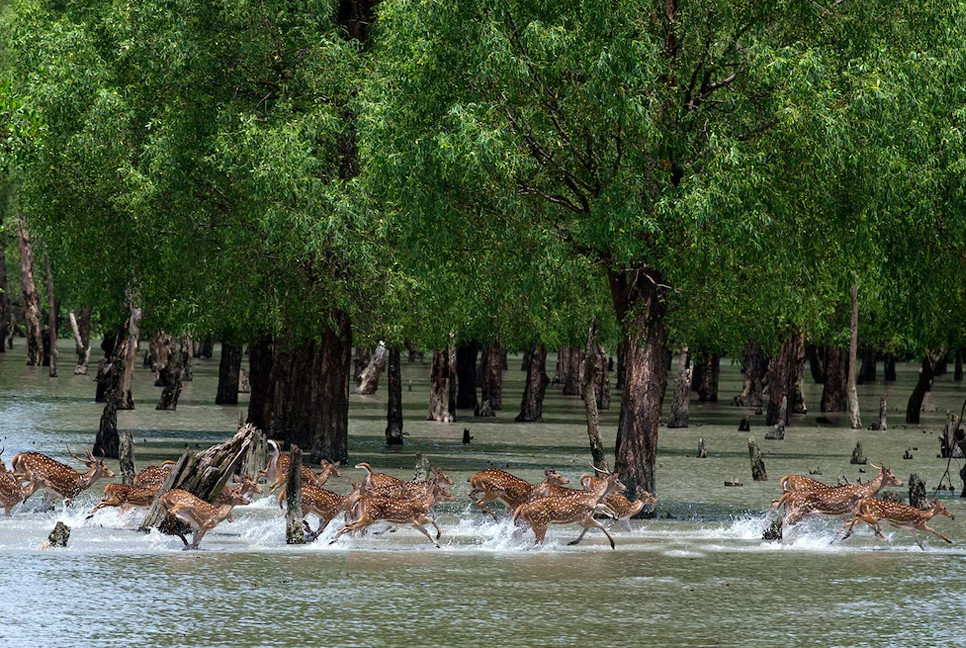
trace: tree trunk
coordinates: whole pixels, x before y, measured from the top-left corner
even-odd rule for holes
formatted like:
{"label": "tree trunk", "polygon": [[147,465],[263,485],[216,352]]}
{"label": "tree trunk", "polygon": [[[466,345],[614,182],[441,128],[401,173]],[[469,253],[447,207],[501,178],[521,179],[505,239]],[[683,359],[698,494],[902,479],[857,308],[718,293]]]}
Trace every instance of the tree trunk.
{"label": "tree trunk", "polygon": [[125,430],[121,438],[119,453],[119,470],[123,485],[132,485],[136,472],[134,458],[134,450],[133,433],[129,430]]}
{"label": "tree trunk", "polygon": [[482,399],[481,409],[488,408],[490,412],[502,410],[502,386],[503,370],[506,359],[506,351],[497,339],[484,346],[482,357]]}
{"label": "tree trunk", "polygon": [[159,368],[158,377],[163,388],[156,410],[175,411],[185,379],[185,371],[188,355],[188,348],[191,343],[186,337],[176,338],[171,338],[169,348],[165,364]]}
{"label": "tree trunk", "polygon": [[58,313],[57,302],[55,298],[53,279],[50,261],[49,254],[45,254],[45,264],[48,307],[49,353],[49,377],[53,378],[58,376],[57,367],[57,363],[59,354],[57,346],[58,334],[57,317]]}
{"label": "tree trunk", "polygon": [[243,346],[239,344],[234,344],[227,342],[222,342],[217,389],[215,400],[215,405],[238,405],[238,399],[240,375],[243,352]]}
{"label": "tree trunk", "polygon": [[874,383],[876,379],[877,369],[876,371],[877,357],[876,351],[867,349],[862,351],[860,355],[862,359],[860,372],[857,378],[857,384]]}
{"label": "tree trunk", "polygon": [[596,387],[599,380],[598,373],[602,369],[600,360],[601,352],[597,341],[598,331],[598,318],[594,317],[588,333],[588,338],[584,356],[586,365],[584,369],[584,400],[587,423],[587,430],[593,465],[603,469],[605,462],[605,457],[599,427],[599,421],[598,400],[596,392]]}
{"label": "tree trunk", "polygon": [[388,374],[387,378],[388,386],[387,425],[385,432],[386,444],[390,446],[403,444],[403,421],[401,373],[401,352],[399,346],[393,346],[388,353]]}
{"label": "tree trunk", "polygon": [[222,444],[216,445],[196,454],[189,450],[184,452],[159,490],[141,525],[141,530],[160,527],[166,518],[166,513],[159,503],[160,496],[175,488],[183,489],[210,503],[218,497],[232,475],[236,474],[242,465],[251,465],[250,456],[257,448],[260,431],[252,425],[248,424],[239,429],[232,438]]}
{"label": "tree trunk", "polygon": [[688,428],[689,407],[692,377],[692,366],[688,346],[681,349],[678,372],[675,382],[674,394],[667,428]]}
{"label": "tree trunk", "polygon": [[117,410],[122,396],[121,392],[126,344],[126,336],[122,333],[115,337],[111,355],[104,360],[99,370],[99,389],[102,393],[105,405],[101,416],[93,450],[94,454],[102,454],[106,457],[113,458],[119,458],[120,442],[117,427]]}
{"label": "tree trunk", "polygon": [[741,393],[734,398],[734,405],[741,407],[747,407],[760,408],[763,403],[764,382],[767,374],[769,363],[759,345],[753,341],[747,341],[744,347],[743,389]]}
{"label": "tree trunk", "polygon": [[801,387],[800,382],[804,366],[804,337],[802,333],[792,332],[783,344],[778,356],[769,365],[768,381],[769,389],[769,400],[766,418],[766,425],[774,425],[778,423],[782,396],[786,397],[788,405],[784,424],[788,426],[791,411],[799,412],[801,400]]}
{"label": "tree trunk", "polygon": [[524,357],[527,363],[525,384],[519,414],[514,418],[515,422],[542,422],[542,407],[547,387],[550,383],[550,377],[546,374],[547,354],[546,345],[542,342],[537,342],[528,347]]}
{"label": "tree trunk", "polygon": [[431,371],[430,396],[429,411],[427,420],[447,423],[455,421],[456,415],[456,353],[452,343],[446,350],[434,350]]}
{"label": "tree trunk", "polygon": [[385,370],[387,361],[387,350],[383,342],[380,341],[368,364],[363,372],[361,373],[358,386],[353,390],[352,394],[367,395],[375,394],[382,374]]}
{"label": "tree trunk", "polygon": [[349,314],[337,311],[332,318],[337,328],[323,330],[320,339],[293,340],[290,334],[285,340],[276,340],[272,355],[269,391],[265,417],[268,425],[267,432],[271,438],[311,449],[311,461],[317,463],[322,460],[348,462],[347,444],[349,388],[352,352]]}
{"label": "tree trunk", "polygon": [[692,355],[692,389],[697,392],[699,402],[718,402],[718,387],[720,375],[720,355],[706,351],[700,351]]}
{"label": "tree trunk", "polygon": [[127,335],[123,346],[124,362],[121,383],[120,398],[117,405],[118,409],[134,409],[133,390],[132,392],[135,364],[138,347],[140,331],[140,324],[142,313],[140,307],[136,305],[134,296],[130,293],[127,298],[130,309]]}
{"label": "tree trunk", "polygon": [[271,395],[271,376],[274,353],[274,339],[269,335],[260,335],[249,343],[249,375],[250,391],[247,422],[266,432],[272,428]]}
{"label": "tree trunk", "polygon": [[906,420],[906,424],[918,424],[920,421],[920,414],[925,395],[931,387],[932,381],[935,375],[935,368],[938,360],[937,356],[931,353],[925,353],[917,383],[913,390],[907,403]]}
{"label": "tree trunk", "polygon": [[356,346],[354,351],[353,364],[353,373],[352,380],[358,385],[365,369],[370,365],[371,353],[367,347],[361,346]]}
{"label": "tree trunk", "polygon": [[887,354],[883,359],[884,369],[884,380],[887,382],[896,382],[896,369],[895,365],[896,361],[895,356],[891,354]]}
{"label": "tree trunk", "polygon": [[847,403],[847,388],[849,372],[848,357],[848,352],[838,347],[828,346],[825,351],[825,379],[820,406],[821,412],[841,412],[846,411]]}
{"label": "tree trunk", "polygon": [[33,254],[29,231],[27,230],[24,215],[19,212],[18,221],[19,245],[21,261],[21,284],[23,300],[23,310],[26,327],[27,345],[27,366],[42,366],[44,352],[41,329],[39,301],[34,281],[33,270]]}
{"label": "tree trunk", "polygon": [[75,349],[77,357],[77,363],[74,370],[74,375],[87,375],[90,355],[90,324],[91,308],[85,305],[81,310],[79,319],[73,312],[69,312],[69,319],[75,342]]}
{"label": "tree trunk", "polygon": [[666,336],[667,294],[661,275],[652,269],[611,271],[609,278],[612,296],[625,350],[626,363],[616,450],[616,468],[629,493],[635,493],[638,485],[651,493],[656,494],[655,470],[658,435],[667,375],[665,340]]}
{"label": "tree trunk", "polygon": [[856,281],[851,287],[851,304],[850,337],[847,389],[847,398],[851,429],[862,429],[856,385],[857,347],[858,307],[858,285]]}
{"label": "tree trunk", "polygon": [[558,348],[557,355],[557,360],[555,368],[555,374],[552,379],[552,384],[564,384],[571,371],[570,367],[572,348],[568,345],[562,345]]}
{"label": "tree trunk", "polygon": [[209,359],[213,356],[214,350],[214,337],[209,335],[204,338],[200,343],[192,344],[191,351],[192,357],[195,357]]}
{"label": "tree trunk", "polygon": [[966,353],[966,349],[960,348],[955,351],[955,357],[954,380],[958,382],[963,380],[963,365],[964,353]]}
{"label": "tree trunk", "polygon": [[813,380],[817,384],[824,384],[827,378],[827,368],[826,363],[825,348],[814,344],[806,344],[806,351],[809,367]]}
{"label": "tree trunk", "polygon": [[568,347],[569,353],[569,359],[567,365],[568,371],[563,377],[563,385],[562,394],[571,396],[581,395],[584,382],[584,378],[583,373],[585,368],[584,357],[584,350],[579,348],[572,347]]}
{"label": "tree trunk", "polygon": [[2,222],[0,222],[0,353],[6,353],[6,342],[13,327],[11,325],[12,310],[10,301],[8,297],[9,293],[7,270],[5,253],[6,245],[6,237]]}
{"label": "tree trunk", "polygon": [[478,409],[477,392],[477,365],[478,345],[474,342],[457,347],[456,353],[456,364],[457,384],[456,409],[471,409],[475,411]]}
{"label": "tree trunk", "polygon": [[305,537],[303,525],[302,498],[302,481],[301,477],[302,459],[302,450],[296,445],[292,445],[290,452],[290,462],[286,482],[287,507],[286,514],[286,544],[305,544]]}

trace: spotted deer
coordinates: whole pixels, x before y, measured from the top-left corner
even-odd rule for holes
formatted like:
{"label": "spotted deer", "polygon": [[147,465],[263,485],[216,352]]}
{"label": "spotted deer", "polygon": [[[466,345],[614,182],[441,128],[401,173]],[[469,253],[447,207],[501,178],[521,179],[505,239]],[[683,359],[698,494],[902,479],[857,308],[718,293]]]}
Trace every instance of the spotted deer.
{"label": "spotted deer", "polygon": [[[343,526],[337,533],[330,544],[346,533],[362,530],[378,522],[387,522],[393,524],[408,524],[422,533],[438,548],[441,531],[435,520],[429,514],[429,510],[438,501],[451,501],[455,498],[438,482],[433,481],[431,490],[423,497],[412,498],[368,497],[363,496],[358,502],[359,517],[354,521]],[[436,531],[436,539],[432,537],[423,525],[432,524]]]}
{"label": "spotted deer", "polygon": [[[0,459],[0,474],[12,474],[13,471],[7,468],[1,457]],[[0,447],[0,458],[5,450],[5,446]]]}
{"label": "spotted deer", "polygon": [[[808,477],[801,475],[787,475],[780,480],[783,493],[821,488],[830,488],[828,485]],[[781,499],[777,499],[771,501],[771,510],[776,511],[780,506]]]}
{"label": "spotted deer", "polygon": [[901,503],[872,497],[867,497],[858,501],[853,511],[853,516],[848,526],[848,530],[843,537],[843,541],[852,534],[855,523],[860,520],[873,527],[875,534],[884,539],[880,526],[880,522],[885,521],[894,526],[909,528],[919,547],[925,550],[918,536],[918,531],[924,531],[935,535],[952,544],[950,539],[927,524],[935,515],[945,515],[951,519],[955,519],[946,507],[937,499],[930,500],[930,508],[923,510]]}
{"label": "spotted deer", "polygon": [[429,479],[423,480],[394,483],[366,488],[366,495],[372,497],[393,497],[405,499],[425,496],[431,489],[434,482],[453,486],[454,482],[444,471],[437,467],[432,467],[431,471],[432,475]]}
{"label": "spotted deer", "polygon": [[85,519],[91,519],[97,511],[107,507],[119,507],[122,514],[132,507],[150,506],[157,495],[158,487],[141,487],[113,482],[106,484],[102,498],[93,508],[90,513]]}
{"label": "spotted deer", "polygon": [[[281,453],[279,443],[271,439],[267,442],[274,447],[274,453],[265,469],[257,472],[256,479],[264,479],[270,484],[269,489],[270,494],[283,485],[286,479],[291,461],[291,455]],[[315,473],[309,466],[301,465],[301,472],[302,483],[322,487],[331,476],[338,477],[342,475],[339,469],[341,462],[328,462],[324,460],[321,463],[322,469],[320,473]]]}
{"label": "spotted deer", "polygon": [[[227,504],[240,495],[246,497],[253,494],[260,494],[264,492],[261,487],[251,475],[235,475],[233,479],[233,486],[230,487],[226,485],[222,490],[218,497],[214,500],[213,505],[217,507]],[[234,520],[230,512],[226,521],[233,522]]]}
{"label": "spotted deer", "polygon": [[[361,498],[363,485],[351,481],[352,491],[346,495],[340,495],[326,489],[309,484],[302,486],[302,515],[315,514],[319,519],[318,529],[313,532],[306,519],[302,521],[308,535],[307,540],[311,541],[318,537],[329,523],[338,515],[350,511]],[[286,490],[283,486],[280,497],[285,496]]]}
{"label": "spotted deer", "polygon": [[786,515],[782,523],[782,531],[806,517],[815,515],[833,517],[849,515],[860,499],[875,496],[884,486],[902,486],[903,482],[884,466],[880,467],[870,463],[869,465],[879,470],[877,476],[871,480],[862,484],[847,484],[838,486],[785,492],[777,502],[776,509],[784,505],[786,510]]}
{"label": "spotted deer", "polygon": [[[597,511],[612,518],[616,521],[623,521],[628,531],[632,530],[630,519],[641,512],[645,505],[655,504],[659,501],[639,484],[636,489],[637,499],[632,503],[623,493],[617,492],[610,493],[598,504]],[[581,477],[581,484],[586,492],[597,486],[603,478],[584,473]]]}
{"label": "spotted deer", "polygon": [[139,488],[154,489],[156,490],[161,487],[169,475],[176,462],[171,460],[165,460],[160,465],[147,467],[136,474],[132,481],[132,486]]}
{"label": "spotted deer", "polygon": [[193,533],[190,545],[182,534],[178,534],[184,543],[186,549],[197,549],[205,534],[227,518],[231,512],[234,506],[250,504],[249,500],[239,493],[235,493],[230,496],[227,503],[217,506],[210,504],[190,493],[181,489],[174,489],[165,493],[158,501],[167,513],[169,519],[174,518],[180,519],[190,525]]}
{"label": "spotted deer", "polygon": [[20,452],[12,458],[11,465],[14,471],[25,475],[29,478],[34,478],[43,483],[43,487],[65,498],[66,504],[70,505],[73,499],[99,479],[115,477],[115,473],[104,464],[104,457],[97,458],[87,449],[85,459],[76,456],[68,447],[68,451],[72,457],[87,465],[88,471],[81,473],[43,454],[35,452]]}
{"label": "spotted deer", "polygon": [[598,505],[607,495],[625,490],[625,486],[620,481],[617,473],[612,473],[605,478],[593,489],[576,496],[555,497],[553,496],[541,498],[520,505],[513,513],[513,521],[524,520],[534,531],[537,544],[542,544],[549,524],[567,524],[576,523],[584,527],[578,538],[567,544],[574,545],[580,542],[589,528],[599,528],[609,540],[611,547],[615,548],[614,540],[603,526],[593,516]]}
{"label": "spotted deer", "polygon": [[4,508],[4,516],[10,517],[14,506],[25,501],[37,489],[43,487],[49,487],[49,483],[43,478],[36,475],[26,476],[11,472],[1,472],[0,477],[0,503]]}
{"label": "spotted deer", "polygon": [[[500,469],[491,468],[480,471],[471,476],[469,480],[471,489],[468,495],[475,505],[496,520],[496,515],[483,504],[492,501],[498,501],[505,505],[511,512],[521,505],[529,501],[534,495],[534,491],[543,484],[550,484],[554,486],[563,486],[569,483],[569,479],[549,468],[544,469],[544,480],[537,484],[532,484],[509,473]],[[474,496],[478,494],[483,494],[478,499]]]}
{"label": "spotted deer", "polygon": [[367,474],[363,482],[364,486],[368,489],[372,489],[387,486],[400,486],[405,483],[400,479],[384,473],[374,472],[369,464],[365,462],[361,462],[354,467],[364,469]]}

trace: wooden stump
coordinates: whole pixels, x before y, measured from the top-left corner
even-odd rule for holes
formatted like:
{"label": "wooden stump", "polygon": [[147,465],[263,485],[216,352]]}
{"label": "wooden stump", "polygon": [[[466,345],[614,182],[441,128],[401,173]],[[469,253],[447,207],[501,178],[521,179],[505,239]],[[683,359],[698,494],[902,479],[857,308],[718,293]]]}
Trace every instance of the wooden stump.
{"label": "wooden stump", "polygon": [[853,451],[851,456],[850,463],[858,465],[863,465],[867,463],[867,459],[864,455],[862,446],[861,442],[857,442],[856,446]]}
{"label": "wooden stump", "polygon": [[66,547],[68,542],[71,530],[68,526],[61,521],[58,521],[48,537],[48,546],[53,547]]}
{"label": "wooden stump", "polygon": [[759,449],[753,437],[749,437],[748,445],[751,464],[751,468],[752,476],[754,481],[767,481],[767,475],[764,463]]}
{"label": "wooden stump", "polygon": [[134,461],[133,438],[132,432],[128,430],[123,433],[121,440],[119,451],[119,466],[121,474],[122,483],[128,485],[132,484],[136,473]]}
{"label": "wooden stump", "polygon": [[432,475],[431,468],[431,464],[427,456],[422,453],[416,453],[415,457],[415,461],[413,481],[423,481],[429,479]]}
{"label": "wooden stump", "polygon": [[926,482],[917,474],[915,473],[910,476],[908,483],[909,493],[909,504],[918,509],[925,509],[928,505],[928,501],[926,497]]}
{"label": "wooden stump", "polygon": [[286,516],[286,544],[304,544],[306,540],[303,526],[301,481],[302,453],[300,448],[296,445],[292,445],[290,451],[290,462],[286,482],[287,507]]}
{"label": "wooden stump", "polygon": [[783,396],[782,398],[777,421],[773,428],[766,433],[764,438],[767,440],[783,440],[785,435],[785,425],[787,409],[787,397]]}

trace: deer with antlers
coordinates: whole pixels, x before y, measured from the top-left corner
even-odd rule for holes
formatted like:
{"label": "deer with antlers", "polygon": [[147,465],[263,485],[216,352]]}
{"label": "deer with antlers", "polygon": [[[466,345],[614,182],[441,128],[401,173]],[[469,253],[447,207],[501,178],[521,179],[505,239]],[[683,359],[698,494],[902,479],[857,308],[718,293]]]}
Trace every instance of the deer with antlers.
{"label": "deer with antlers", "polygon": [[31,481],[35,479],[47,489],[65,498],[66,505],[70,505],[73,499],[99,479],[115,477],[115,473],[104,464],[104,455],[98,458],[93,455],[90,450],[86,450],[86,458],[82,459],[73,453],[68,446],[69,455],[88,466],[87,472],[81,473],[43,454],[35,452],[23,452],[16,454],[10,462],[14,471],[27,476]]}
{"label": "deer with antlers", "polygon": [[[285,483],[292,457],[288,454],[283,454],[277,441],[269,439],[268,443],[274,447],[274,453],[265,469],[258,471],[256,477],[270,483],[269,492],[273,492]],[[338,477],[342,475],[339,469],[341,462],[329,462],[324,460],[321,462],[322,470],[316,474],[312,469],[304,465],[301,466],[301,473],[302,483],[322,487],[331,476]]]}
{"label": "deer with antlers", "polygon": [[848,525],[848,530],[842,538],[844,540],[852,534],[855,523],[860,520],[873,527],[875,534],[879,537],[885,539],[880,526],[880,522],[887,522],[894,526],[909,528],[919,547],[925,550],[918,536],[918,530],[931,533],[943,539],[948,543],[953,543],[950,539],[927,524],[935,515],[943,515],[955,519],[948,509],[937,499],[929,500],[930,508],[923,510],[902,503],[871,497],[867,497],[858,501],[854,509],[851,521],[846,523],[842,528]]}
{"label": "deer with antlers", "polygon": [[[632,530],[630,519],[641,512],[646,505],[652,505],[658,503],[658,499],[638,484],[636,491],[637,500],[631,502],[623,493],[617,492],[610,493],[598,504],[597,511],[624,523],[628,531]],[[581,483],[585,491],[589,491],[599,485],[603,478],[586,473],[581,476]]]}
{"label": "deer with antlers", "polygon": [[572,496],[539,498],[521,505],[514,511],[513,521],[523,520],[534,530],[537,545],[543,542],[549,524],[567,524],[576,523],[584,527],[578,538],[568,544],[574,545],[580,542],[589,528],[599,528],[609,540],[611,547],[615,548],[614,540],[602,525],[594,519],[593,515],[599,503],[609,494],[625,490],[625,486],[619,479],[617,473],[613,473],[604,478],[594,489]]}
{"label": "deer with antlers", "polygon": [[[346,533],[362,530],[378,522],[387,522],[393,524],[408,524],[422,533],[438,548],[441,531],[435,520],[429,514],[429,510],[437,501],[451,501],[455,499],[446,489],[435,480],[431,480],[432,487],[424,497],[407,498],[381,497],[367,497],[364,492],[357,505],[359,516],[356,520],[343,526],[337,533],[330,544]],[[432,538],[424,526],[431,523],[436,530],[436,539]]]}
{"label": "deer with antlers", "polygon": [[[226,503],[219,506],[215,506],[182,489],[174,489],[167,492],[158,500],[167,513],[170,522],[174,517],[185,522],[193,529],[192,541],[190,545],[182,533],[177,533],[185,545],[185,549],[197,549],[205,534],[223,521],[228,518],[234,506],[250,504],[249,500],[237,490],[232,488]],[[176,528],[174,524],[168,524],[172,529]]]}
{"label": "deer with antlers", "polygon": [[[468,495],[476,506],[496,520],[496,515],[483,504],[492,501],[498,501],[505,505],[511,512],[532,499],[537,488],[544,484],[549,484],[562,487],[569,483],[569,479],[559,474],[556,470],[549,468],[544,469],[544,480],[536,484],[532,484],[509,473],[500,469],[491,468],[480,471],[471,476],[469,480],[471,489]],[[481,493],[479,498],[474,496]]]}
{"label": "deer with antlers", "polygon": [[879,470],[877,476],[871,480],[862,484],[846,484],[832,487],[816,488],[785,492],[777,502],[775,509],[785,506],[786,515],[782,523],[782,531],[806,517],[816,515],[830,517],[848,516],[861,498],[874,497],[884,486],[902,486],[903,482],[884,466],[876,466],[870,463],[869,465]]}

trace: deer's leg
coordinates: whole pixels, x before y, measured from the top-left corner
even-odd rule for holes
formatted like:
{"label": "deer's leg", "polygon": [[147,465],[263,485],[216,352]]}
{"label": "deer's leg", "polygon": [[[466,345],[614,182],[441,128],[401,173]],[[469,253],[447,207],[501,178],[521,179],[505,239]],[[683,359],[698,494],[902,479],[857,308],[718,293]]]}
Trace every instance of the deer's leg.
{"label": "deer's leg", "polygon": [[412,526],[419,531],[424,535],[434,544],[436,548],[439,548],[440,546],[437,541],[433,539],[427,530],[417,521],[412,523]]}
{"label": "deer's leg", "polygon": [[848,525],[848,529],[842,538],[843,541],[851,536],[853,532],[854,526],[859,517],[854,515],[851,520],[847,521],[841,526],[838,529],[835,534],[836,536]]}
{"label": "deer's leg", "polygon": [[535,534],[535,544],[542,544],[546,534],[547,530],[547,526],[541,526],[532,526],[533,530]]}
{"label": "deer's leg", "polygon": [[481,509],[485,513],[491,516],[496,522],[497,520],[495,514],[484,505],[487,502],[497,499],[497,497],[485,492],[481,498],[477,499],[472,494],[477,491],[471,491],[469,495],[468,495],[475,505]]}
{"label": "deer's leg", "polygon": [[947,537],[933,528],[924,523],[919,527],[923,530],[938,536],[948,543],[952,543],[952,541]]}

